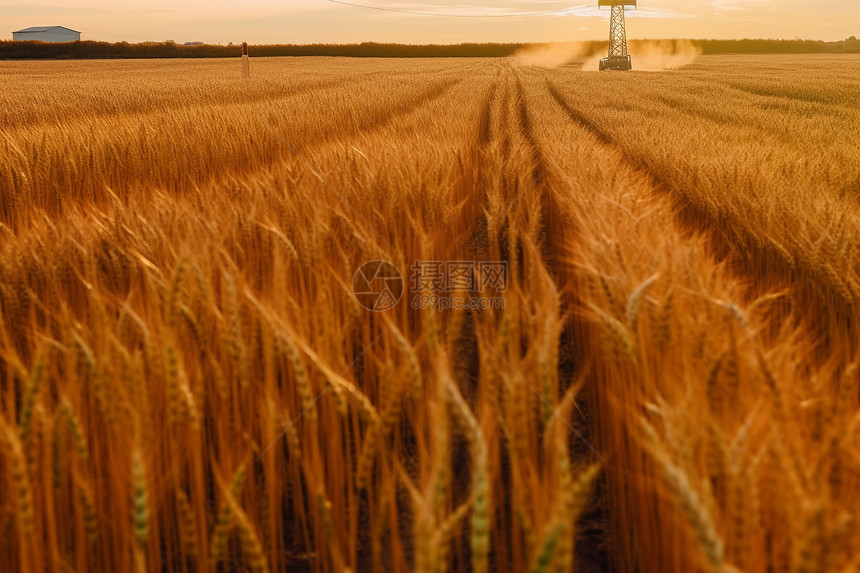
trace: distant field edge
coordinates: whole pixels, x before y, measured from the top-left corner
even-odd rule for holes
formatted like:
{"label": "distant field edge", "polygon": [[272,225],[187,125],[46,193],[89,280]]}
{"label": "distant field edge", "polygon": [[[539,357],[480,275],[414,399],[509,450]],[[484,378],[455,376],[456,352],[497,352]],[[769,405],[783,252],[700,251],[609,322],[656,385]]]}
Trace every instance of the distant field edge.
{"label": "distant field edge", "polygon": [[[219,58],[238,57],[241,53],[241,45],[182,45],[171,42],[115,43],[88,41],[65,43],[53,43],[10,41],[0,41],[0,60],[77,59]],[[355,44],[267,45],[251,45],[250,50],[253,57],[315,56],[381,58],[421,58],[508,57],[525,47],[539,44],[470,43],[451,45],[416,45],[373,43]],[[860,53],[860,41],[853,36],[845,40],[833,42],[809,40],[770,40],[754,39],[732,40],[689,40],[706,55],[729,54],[845,54]],[[597,53],[606,49],[607,41],[581,42],[588,47],[586,52]]]}

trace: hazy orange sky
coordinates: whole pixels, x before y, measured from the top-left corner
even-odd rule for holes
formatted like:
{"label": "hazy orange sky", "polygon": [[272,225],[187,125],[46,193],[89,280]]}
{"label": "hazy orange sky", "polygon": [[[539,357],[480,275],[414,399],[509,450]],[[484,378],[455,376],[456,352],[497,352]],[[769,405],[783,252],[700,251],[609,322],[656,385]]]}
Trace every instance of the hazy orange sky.
{"label": "hazy orange sky", "polygon": [[[44,0],[0,0],[0,38],[11,38],[11,31],[35,25],[61,25],[81,31],[84,39],[115,41],[203,41],[209,43],[248,41],[252,43],[338,43],[367,41],[421,43],[491,42],[532,42],[601,39],[607,34],[606,12],[576,0],[353,0],[364,5],[428,13],[479,16],[467,18],[399,14],[351,7],[322,0],[194,0],[181,2],[162,0],[71,0],[58,3]],[[630,14],[629,33],[632,38],[795,38],[835,40],[854,35],[860,37],[860,0],[644,0],[637,11]],[[485,17],[562,9],[556,14]]]}

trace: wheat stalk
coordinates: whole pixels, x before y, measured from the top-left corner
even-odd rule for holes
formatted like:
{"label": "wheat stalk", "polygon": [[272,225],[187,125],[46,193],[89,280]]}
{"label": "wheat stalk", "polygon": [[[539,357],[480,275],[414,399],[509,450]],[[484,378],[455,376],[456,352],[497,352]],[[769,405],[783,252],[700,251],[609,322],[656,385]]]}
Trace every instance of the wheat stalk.
{"label": "wheat stalk", "polygon": [[20,534],[24,539],[31,539],[35,533],[35,515],[32,486],[29,478],[20,440],[14,431],[6,425],[5,420],[0,419],[5,436],[8,459],[8,467],[14,494],[14,508],[16,520]]}

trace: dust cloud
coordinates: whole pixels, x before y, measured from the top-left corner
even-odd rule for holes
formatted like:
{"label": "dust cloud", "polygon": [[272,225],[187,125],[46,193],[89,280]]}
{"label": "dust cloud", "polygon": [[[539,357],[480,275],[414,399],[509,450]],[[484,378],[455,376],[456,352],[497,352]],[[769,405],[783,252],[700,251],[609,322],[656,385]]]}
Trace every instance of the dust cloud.
{"label": "dust cloud", "polygon": [[578,58],[592,54],[592,49],[590,43],[580,42],[567,42],[536,45],[522,48],[511,56],[517,64],[524,66],[532,66],[554,68],[571,63]]}
{"label": "dust cloud", "polygon": [[[581,71],[597,71],[600,59],[606,56],[606,44],[583,42],[569,42],[537,45],[521,49],[512,56],[516,64],[524,66],[532,66],[554,68],[574,63],[581,63]],[[633,40],[628,43],[633,60],[633,69],[639,71],[660,71],[672,69],[692,64],[701,54],[701,49],[688,40]]]}
{"label": "dust cloud", "polygon": [[649,71],[659,71],[677,68],[692,64],[702,53],[702,49],[688,40],[646,40],[644,41],[632,41],[629,48],[633,58],[633,64],[634,70]]}

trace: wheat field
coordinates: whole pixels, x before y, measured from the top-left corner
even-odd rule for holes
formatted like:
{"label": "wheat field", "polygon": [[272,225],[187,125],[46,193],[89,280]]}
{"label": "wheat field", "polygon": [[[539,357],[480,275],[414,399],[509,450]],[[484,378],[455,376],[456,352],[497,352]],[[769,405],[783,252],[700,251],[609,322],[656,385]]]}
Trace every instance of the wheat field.
{"label": "wheat field", "polygon": [[[0,99],[0,570],[23,572],[467,572],[844,573],[860,571],[860,58],[854,56],[705,56],[685,68],[657,73],[591,73],[576,63],[552,69],[519,65],[515,60],[279,58],[251,60],[251,79],[243,81],[238,60],[1,63]],[[425,272],[411,285],[419,260],[505,264],[506,280],[490,307],[439,310],[409,303],[428,289]],[[355,291],[356,272],[369,261],[386,261],[403,275],[405,297],[383,313],[365,309]],[[453,300],[489,296],[489,286],[453,287]]]}

